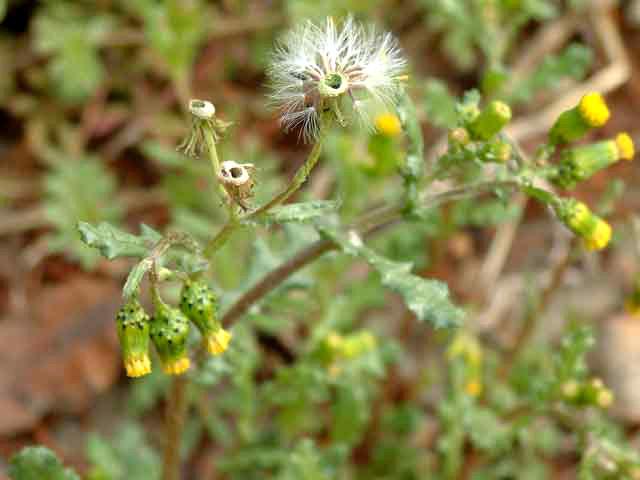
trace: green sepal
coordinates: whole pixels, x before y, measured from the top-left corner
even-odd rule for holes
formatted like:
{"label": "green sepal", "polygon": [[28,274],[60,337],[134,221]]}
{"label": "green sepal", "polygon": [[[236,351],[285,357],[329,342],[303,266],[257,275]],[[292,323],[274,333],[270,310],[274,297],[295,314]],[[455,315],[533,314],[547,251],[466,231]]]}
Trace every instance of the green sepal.
{"label": "green sepal", "polygon": [[551,179],[553,183],[565,189],[571,189],[575,187],[577,183],[588,179],[599,171],[615,163],[618,159],[618,151],[614,141],[609,140],[588,145],[580,146],[565,150],[562,154],[555,176]]}
{"label": "green sepal", "polygon": [[220,325],[217,319],[217,309],[218,303],[217,298],[212,290],[204,283],[199,281],[185,280],[181,293],[180,306],[182,313],[194,323],[201,333],[204,336],[219,329]]}
{"label": "green sepal", "polygon": [[139,302],[137,298],[131,298],[119,311],[116,316],[117,332],[119,340],[121,345],[123,357],[125,360],[133,356],[144,355],[148,355],[150,327],[150,319]]}
{"label": "green sepal", "polygon": [[506,103],[498,101],[491,101],[469,125],[469,130],[473,138],[484,141],[488,140],[500,132],[505,125],[511,120],[511,109]]}
{"label": "green sepal", "polygon": [[591,126],[587,124],[581,115],[577,106],[562,113],[558,118],[552,127],[549,133],[549,143],[555,145],[572,142],[581,139],[591,128]]}
{"label": "green sepal", "polygon": [[186,316],[178,309],[169,306],[162,301],[156,293],[154,299],[155,311],[150,324],[150,336],[163,364],[170,363],[175,361],[186,355],[186,349],[189,330],[189,322]]}

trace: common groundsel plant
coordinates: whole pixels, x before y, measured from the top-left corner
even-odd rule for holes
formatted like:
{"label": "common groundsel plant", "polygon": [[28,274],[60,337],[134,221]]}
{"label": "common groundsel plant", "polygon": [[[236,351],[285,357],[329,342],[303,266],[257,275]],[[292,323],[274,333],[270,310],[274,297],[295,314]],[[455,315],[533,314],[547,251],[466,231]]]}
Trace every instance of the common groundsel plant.
{"label": "common groundsel plant", "polygon": [[[501,377],[498,356],[484,348],[468,323],[472,310],[454,302],[445,283],[415,274],[411,264],[384,255],[371,245],[372,238],[394,229],[428,224],[442,205],[493,195],[506,204],[519,192],[539,202],[589,250],[602,250],[608,246],[613,232],[606,220],[567,192],[602,169],[634,157],[634,144],[626,132],[596,143],[576,143],[606,123],[611,113],[600,93],[586,92],[577,105],[558,116],[542,144],[530,155],[503,132],[513,117],[510,105],[496,98],[484,102],[477,91],[468,91],[455,107],[455,125],[448,132],[448,149],[433,162],[426,163],[421,125],[410,96],[409,66],[395,38],[350,17],[296,26],[275,47],[268,70],[271,103],[280,111],[281,126],[312,145],[308,157],[282,190],[259,204],[261,165],[218,156],[218,145],[231,139],[232,124],[219,116],[211,101],[190,100],[190,133],[179,147],[186,155],[210,161],[211,202],[225,212],[226,223],[204,244],[191,232],[172,230],[163,234],[143,224],[136,235],[107,224],[78,223],[81,240],[107,258],[130,257],[137,259],[123,287],[123,304],[115,319],[127,376],[146,377],[158,366],[173,379],[167,403],[167,428],[163,479],[178,479],[184,419],[188,408],[187,383],[206,388],[219,381],[220,372],[230,373],[227,396],[212,434],[228,452],[219,469],[234,478],[383,478],[460,478],[467,441],[480,453],[476,478],[546,478],[543,457],[560,452],[562,431],[575,432],[579,446],[582,478],[640,478],[640,459],[599,412],[613,402],[611,391],[586,369],[585,356],[594,341],[590,329],[577,325],[570,329],[559,350],[550,357],[543,354],[522,359]],[[354,330],[334,319],[348,316],[350,311],[377,300],[362,285],[344,286],[350,294],[333,297],[326,317],[309,334],[308,342],[292,354],[280,346],[286,361],[263,386],[254,382],[261,358],[244,317],[282,287],[304,282],[299,270],[331,251],[364,261],[378,274],[376,281],[399,295],[416,319],[444,332],[448,340],[446,390],[433,414],[441,432],[437,443],[426,450],[415,440],[427,414],[416,403],[402,402],[371,420],[380,381],[403,352],[369,329]],[[320,160],[335,150],[327,148],[331,135],[348,135],[361,128],[373,139],[369,147],[380,164],[391,161],[391,169],[398,178],[395,191],[385,192],[385,203],[376,202],[348,218],[341,210],[341,199],[291,202]],[[235,236],[248,231],[274,233],[278,224],[286,232],[311,225],[318,238],[259,278],[250,278],[220,313],[220,297],[226,297],[210,265],[223,248],[233,249]],[[366,462],[356,462],[357,448],[370,437],[378,442]],[[304,317],[307,306],[293,298],[274,304]],[[227,413],[237,418],[238,428],[231,433],[220,420]],[[319,297],[328,294],[308,281],[306,287]],[[276,412],[277,429],[265,418]],[[263,240],[255,236],[256,252],[263,248]],[[24,458],[16,457],[13,468],[20,469]],[[377,438],[376,428],[390,433]]]}

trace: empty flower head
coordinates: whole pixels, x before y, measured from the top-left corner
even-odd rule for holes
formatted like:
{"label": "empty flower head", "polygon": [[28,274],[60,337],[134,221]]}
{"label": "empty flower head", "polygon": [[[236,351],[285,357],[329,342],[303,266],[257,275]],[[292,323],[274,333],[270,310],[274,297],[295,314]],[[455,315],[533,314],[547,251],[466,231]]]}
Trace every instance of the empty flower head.
{"label": "empty flower head", "polygon": [[[281,109],[281,122],[285,130],[300,128],[300,136],[307,140],[315,140],[320,130],[322,113],[330,112],[338,123],[346,126],[348,115],[353,114],[367,126],[373,126],[368,114],[378,105],[388,108],[393,106],[400,90],[400,82],[403,78],[406,64],[395,39],[390,33],[379,33],[372,27],[365,27],[349,17],[337,25],[330,16],[321,26],[309,21],[295,28],[283,37],[276,48],[268,72],[272,91],[271,96],[273,103]],[[343,116],[343,109],[347,115]]]}

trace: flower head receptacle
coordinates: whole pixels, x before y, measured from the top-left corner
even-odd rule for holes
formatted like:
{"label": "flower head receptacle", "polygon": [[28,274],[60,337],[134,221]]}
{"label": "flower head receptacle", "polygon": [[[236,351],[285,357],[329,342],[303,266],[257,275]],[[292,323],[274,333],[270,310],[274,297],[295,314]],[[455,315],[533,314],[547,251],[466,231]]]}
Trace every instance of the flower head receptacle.
{"label": "flower head receptacle", "polygon": [[150,323],[150,336],[155,346],[161,360],[164,372],[173,375],[178,375],[183,373],[189,369],[190,363],[187,353],[187,339],[189,331],[189,323],[187,319],[180,310],[169,306],[164,303],[156,292],[154,292],[154,299],[155,311]]}
{"label": "flower head receptacle", "polygon": [[151,372],[151,364],[148,352],[149,346],[149,317],[140,304],[137,299],[133,298],[124,305],[117,314],[116,318],[117,326],[117,331],[122,350],[123,360],[127,376],[132,377],[138,377],[143,376]]}
{"label": "flower head receptacle", "polygon": [[562,113],[558,118],[552,127],[549,134],[549,140],[551,144],[556,145],[571,142],[582,138],[589,130],[603,126],[608,121],[610,114],[608,107],[602,95],[596,92],[590,92],[583,96],[577,106]]}
{"label": "flower head receptacle", "polygon": [[612,231],[610,225],[600,217],[592,213],[588,206],[574,199],[562,199],[554,208],[558,217],[573,233],[582,238],[584,246],[589,250],[600,250],[606,247],[611,239]]}
{"label": "flower head receptacle", "polygon": [[368,113],[373,105],[393,107],[401,90],[401,82],[405,77],[406,63],[394,37],[388,33],[378,33],[375,29],[362,26],[350,17],[338,24],[330,17],[322,24],[318,25],[309,21],[295,28],[282,38],[276,48],[267,72],[270,80],[272,101],[281,111],[281,123],[286,130],[300,128],[300,136],[306,141],[315,140],[319,135],[323,119],[330,118],[344,127],[353,115],[369,127],[373,126]]}
{"label": "flower head receptacle", "polygon": [[217,299],[214,293],[207,285],[200,281],[186,280],[182,289],[180,303],[180,308],[184,314],[196,325],[202,336],[204,345],[209,353],[213,355],[219,355],[226,351],[233,335],[223,328],[217,318]]}
{"label": "flower head receptacle", "polygon": [[178,150],[189,156],[198,157],[202,155],[208,148],[206,135],[211,134],[216,141],[221,137],[232,124],[217,118],[215,114],[216,110],[214,105],[211,102],[203,100],[193,99],[189,103],[189,109],[192,121],[190,131],[188,135],[178,147]]}
{"label": "flower head receptacle", "polygon": [[255,185],[254,175],[255,167],[253,164],[240,164],[234,161],[224,161],[220,166],[218,174],[218,179],[232,201],[246,211],[250,208],[247,202],[254,194],[253,190]]}

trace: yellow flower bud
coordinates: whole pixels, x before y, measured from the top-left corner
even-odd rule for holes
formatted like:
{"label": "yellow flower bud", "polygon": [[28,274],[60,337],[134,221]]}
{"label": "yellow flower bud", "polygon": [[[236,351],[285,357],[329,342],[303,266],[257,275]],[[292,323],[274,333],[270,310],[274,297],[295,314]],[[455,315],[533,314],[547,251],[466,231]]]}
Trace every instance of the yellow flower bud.
{"label": "yellow flower bud", "polygon": [[468,395],[472,397],[476,397],[480,395],[482,391],[482,385],[480,381],[476,379],[473,379],[466,383],[465,387],[465,391]]}
{"label": "yellow flower bud", "polygon": [[136,298],[130,300],[121,308],[116,317],[116,321],[118,337],[122,348],[123,361],[127,376],[136,378],[147,374],[151,372],[151,364],[148,353],[150,328],[149,323],[149,317],[144,310]]}
{"label": "yellow flower bud", "polygon": [[497,101],[493,101],[483,109],[473,122],[469,123],[469,129],[473,137],[482,140],[488,140],[499,132],[511,119],[512,114],[509,105],[503,102]]}
{"label": "yellow flower bud", "polygon": [[578,106],[580,114],[584,121],[591,127],[601,127],[608,121],[610,114],[607,104],[601,94],[596,92],[592,92],[583,96]]}
{"label": "yellow flower bud", "polygon": [[377,131],[381,134],[388,137],[395,137],[399,135],[402,131],[402,127],[399,118],[394,114],[389,112],[385,112],[376,116],[374,121]]}
{"label": "yellow flower bud", "polygon": [[620,159],[628,160],[632,160],[635,154],[635,150],[633,141],[629,135],[625,132],[618,134],[615,139],[615,142],[618,150],[618,154]]}
{"label": "yellow flower bud", "polygon": [[596,400],[597,405],[602,408],[607,408],[611,406],[613,402],[614,398],[613,394],[610,390],[606,389],[602,389],[597,395]]}
{"label": "yellow flower bud", "polygon": [[448,134],[448,139],[450,144],[456,146],[465,146],[470,142],[470,138],[468,130],[462,127],[458,127],[450,130]]}
{"label": "yellow flower bud", "polygon": [[578,382],[574,380],[569,380],[562,385],[562,395],[568,399],[575,399],[578,395],[580,390],[580,386]]}
{"label": "yellow flower bud", "polygon": [[171,359],[164,362],[162,368],[165,373],[171,375],[178,375],[182,374],[187,371],[190,367],[190,361],[187,356],[183,356],[175,359]]}
{"label": "yellow flower bud", "polygon": [[596,215],[591,212],[587,205],[574,199],[565,199],[555,206],[556,213],[560,219],[573,233],[582,238],[585,246],[589,250],[600,250],[607,246],[611,238],[612,230],[608,223]]}
{"label": "yellow flower bud", "polygon": [[603,97],[598,93],[592,92],[583,96],[578,105],[575,107],[562,113],[555,122],[549,133],[549,141],[553,144],[561,144],[577,140],[581,138],[592,128],[600,127],[605,124],[610,115],[609,110]]}
{"label": "yellow flower bud", "polygon": [[124,359],[124,364],[127,376],[135,378],[143,376],[151,372],[151,364],[150,359],[147,353],[132,354]]}
{"label": "yellow flower bud", "polygon": [[563,152],[555,175],[551,180],[557,185],[566,189],[574,188],[578,182],[588,179],[594,174],[618,161],[620,157],[620,150],[615,140],[609,140],[576,147],[568,149]]}
{"label": "yellow flower bud", "polygon": [[592,251],[597,250],[601,250],[607,246],[611,238],[612,230],[609,224],[600,218],[595,216],[595,225],[589,233],[583,237],[584,244],[587,249]]}
{"label": "yellow flower bud", "polygon": [[220,327],[214,331],[210,332],[204,339],[205,344],[207,349],[209,353],[215,356],[224,353],[227,349],[230,342],[232,338],[232,334],[223,328]]}

